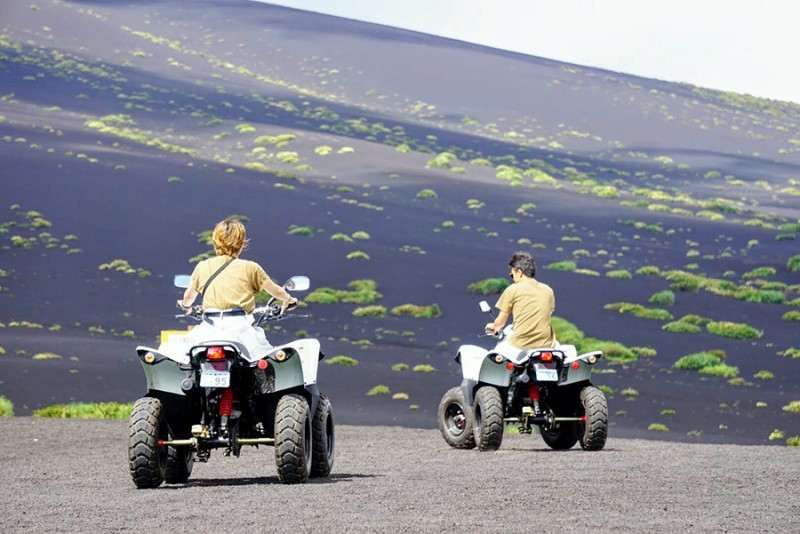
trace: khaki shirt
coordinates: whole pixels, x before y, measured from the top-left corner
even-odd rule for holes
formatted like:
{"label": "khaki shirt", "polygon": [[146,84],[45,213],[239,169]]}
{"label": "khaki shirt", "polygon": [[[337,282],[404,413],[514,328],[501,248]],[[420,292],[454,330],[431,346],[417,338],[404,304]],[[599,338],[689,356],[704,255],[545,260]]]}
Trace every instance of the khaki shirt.
{"label": "khaki shirt", "polygon": [[[230,310],[239,307],[250,314],[255,307],[255,295],[264,288],[270,278],[261,266],[253,261],[238,259],[234,259],[213,281],[204,295],[202,305],[204,309]],[[208,280],[222,265],[229,260],[230,256],[217,256],[199,262],[193,271],[190,287],[199,293],[203,290]]]}
{"label": "khaki shirt", "polygon": [[499,310],[509,313],[513,316],[513,335],[509,342],[514,346],[525,349],[555,346],[555,337],[550,320],[555,308],[555,300],[553,290],[548,286],[532,278],[528,278],[512,284],[504,290],[496,305]]}

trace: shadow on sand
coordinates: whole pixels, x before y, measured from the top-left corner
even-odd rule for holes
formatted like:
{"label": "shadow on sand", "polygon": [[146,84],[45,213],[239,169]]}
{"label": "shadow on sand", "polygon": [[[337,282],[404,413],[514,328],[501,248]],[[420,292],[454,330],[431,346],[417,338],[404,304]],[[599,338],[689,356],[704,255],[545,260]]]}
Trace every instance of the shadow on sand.
{"label": "shadow on sand", "polygon": [[[282,484],[277,476],[268,476],[264,477],[217,478],[198,479],[192,480],[185,484],[173,485],[164,485],[157,489],[176,490],[186,489],[194,487],[241,486],[272,484]],[[384,475],[368,474],[335,473],[327,477],[309,479],[307,484],[331,484],[345,482],[350,482],[355,479],[368,478],[376,478]]]}

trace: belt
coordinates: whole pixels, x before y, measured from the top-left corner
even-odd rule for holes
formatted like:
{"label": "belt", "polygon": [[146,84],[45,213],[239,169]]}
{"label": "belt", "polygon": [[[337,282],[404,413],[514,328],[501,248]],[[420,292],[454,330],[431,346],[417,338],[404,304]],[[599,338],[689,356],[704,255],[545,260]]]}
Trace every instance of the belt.
{"label": "belt", "polygon": [[219,318],[237,316],[242,316],[247,315],[247,312],[241,309],[232,309],[234,310],[220,311],[210,312],[206,312],[202,315],[204,319],[213,318]]}

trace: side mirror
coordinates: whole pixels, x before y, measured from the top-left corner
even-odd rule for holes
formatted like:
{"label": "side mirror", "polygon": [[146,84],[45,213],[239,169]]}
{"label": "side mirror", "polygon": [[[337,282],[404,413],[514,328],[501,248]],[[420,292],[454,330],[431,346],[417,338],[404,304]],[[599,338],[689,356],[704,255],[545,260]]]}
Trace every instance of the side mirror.
{"label": "side mirror", "polygon": [[491,312],[491,306],[486,302],[488,301],[482,300],[484,301],[480,301],[479,305],[480,309],[483,313],[487,313]]}
{"label": "side mirror", "polygon": [[191,275],[175,275],[174,280],[174,286],[180,288],[184,288],[184,289],[189,287],[191,283]]}
{"label": "side mirror", "polygon": [[310,285],[310,279],[306,276],[293,276],[283,285],[284,289],[292,291],[305,291],[309,289]]}

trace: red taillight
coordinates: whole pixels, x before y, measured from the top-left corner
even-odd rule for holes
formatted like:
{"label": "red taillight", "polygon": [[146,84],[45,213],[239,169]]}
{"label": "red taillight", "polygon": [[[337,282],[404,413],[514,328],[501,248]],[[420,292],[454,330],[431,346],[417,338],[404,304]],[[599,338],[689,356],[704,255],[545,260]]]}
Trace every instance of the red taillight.
{"label": "red taillight", "polygon": [[540,353],[540,360],[543,362],[550,362],[553,360],[553,356],[552,352],[544,352]]}
{"label": "red taillight", "polygon": [[267,360],[262,359],[257,362],[257,365],[258,369],[263,370],[267,368],[268,367],[268,363]]}
{"label": "red taillight", "polygon": [[579,369],[580,367],[580,362],[576,360],[571,365],[572,369]]}
{"label": "red taillight", "polygon": [[233,402],[233,391],[229,388],[225,388],[222,393],[219,405],[219,416],[230,416],[232,412]]}
{"label": "red taillight", "polygon": [[219,361],[225,359],[225,352],[223,347],[217,346],[209,347],[206,352],[206,359],[210,361]]}
{"label": "red taillight", "polygon": [[514,363],[510,362],[507,362],[505,365],[506,369],[510,371],[513,371],[515,367]]}

